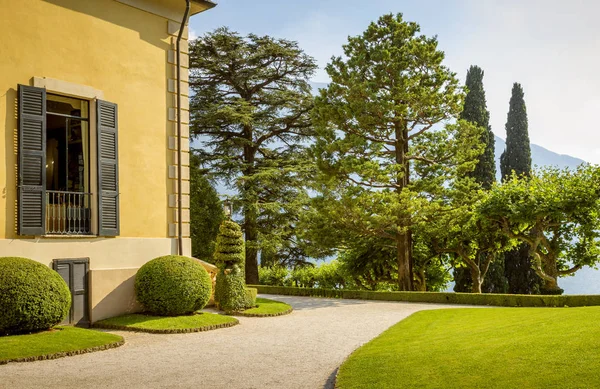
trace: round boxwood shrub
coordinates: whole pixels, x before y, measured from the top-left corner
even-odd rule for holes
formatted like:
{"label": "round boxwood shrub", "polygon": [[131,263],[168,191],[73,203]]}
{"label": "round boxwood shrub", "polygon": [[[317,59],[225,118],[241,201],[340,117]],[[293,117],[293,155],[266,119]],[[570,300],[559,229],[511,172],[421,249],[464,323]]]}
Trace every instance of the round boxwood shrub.
{"label": "round boxwood shrub", "polygon": [[71,304],[71,296],[68,286],[60,275],[49,267],[30,259],[17,257],[0,257],[0,335],[23,333],[46,330],[58,324],[65,319],[69,312]]}
{"label": "round boxwood shrub", "polygon": [[212,288],[212,282],[208,273],[200,263],[191,258],[174,255],[170,255],[156,258],[143,265],[137,273],[135,281],[135,290],[137,298],[146,311],[163,316],[172,316],[188,314],[203,308],[210,299]]}

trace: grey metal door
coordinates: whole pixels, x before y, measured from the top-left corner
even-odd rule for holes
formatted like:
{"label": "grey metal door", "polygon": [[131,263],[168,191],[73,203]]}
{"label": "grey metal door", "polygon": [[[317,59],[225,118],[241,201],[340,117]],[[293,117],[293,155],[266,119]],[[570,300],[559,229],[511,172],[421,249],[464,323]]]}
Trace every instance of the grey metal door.
{"label": "grey metal door", "polygon": [[88,285],[89,258],[77,258],[73,259],[53,259],[53,268],[60,274],[67,284],[71,292],[72,302],[69,314],[62,324],[84,326],[89,326]]}

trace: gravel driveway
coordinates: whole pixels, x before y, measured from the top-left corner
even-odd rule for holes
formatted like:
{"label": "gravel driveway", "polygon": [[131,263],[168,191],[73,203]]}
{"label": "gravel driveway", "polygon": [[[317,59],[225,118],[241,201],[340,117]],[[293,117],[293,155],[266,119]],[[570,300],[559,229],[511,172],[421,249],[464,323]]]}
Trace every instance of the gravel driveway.
{"label": "gravel driveway", "polygon": [[285,316],[269,318],[240,318],[240,325],[220,330],[188,334],[162,335],[127,332],[117,332],[126,338],[126,344],[116,349],[54,360],[24,363],[11,363],[0,367],[0,388],[40,388],[44,387],[77,388],[174,388],[332,388],[337,368],[352,351],[402,319],[417,311],[451,307],[444,305],[348,300],[270,295],[265,297],[287,302],[293,306],[295,312]]}

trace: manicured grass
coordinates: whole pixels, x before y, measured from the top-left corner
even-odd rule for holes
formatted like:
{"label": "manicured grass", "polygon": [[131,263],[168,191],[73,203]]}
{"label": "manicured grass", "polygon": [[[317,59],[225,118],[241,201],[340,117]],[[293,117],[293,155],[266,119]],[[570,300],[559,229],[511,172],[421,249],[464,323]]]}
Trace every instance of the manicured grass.
{"label": "manicured grass", "polygon": [[95,327],[147,332],[158,333],[173,333],[196,332],[232,326],[238,324],[238,320],[232,317],[216,314],[201,312],[190,315],[178,316],[170,317],[141,314],[129,314],[99,321],[94,324]]}
{"label": "manicured grass", "polygon": [[292,307],[285,303],[278,301],[262,298],[256,298],[257,307],[248,309],[240,313],[240,315],[247,316],[254,316],[258,317],[263,316],[278,316],[286,314],[292,312]]}
{"label": "manicured grass", "polygon": [[336,384],[342,389],[359,388],[592,388],[600,384],[600,307],[583,307],[579,308],[505,308],[483,309],[452,309],[419,312],[393,326],[378,337],[355,351],[340,368]]}
{"label": "manicured grass", "polygon": [[40,359],[49,359],[63,356],[72,355],[114,347],[121,345],[123,341],[122,337],[117,335],[98,331],[66,326],[67,327],[56,327],[55,329],[32,334],[5,336],[0,337],[0,364],[12,361],[26,361]]}

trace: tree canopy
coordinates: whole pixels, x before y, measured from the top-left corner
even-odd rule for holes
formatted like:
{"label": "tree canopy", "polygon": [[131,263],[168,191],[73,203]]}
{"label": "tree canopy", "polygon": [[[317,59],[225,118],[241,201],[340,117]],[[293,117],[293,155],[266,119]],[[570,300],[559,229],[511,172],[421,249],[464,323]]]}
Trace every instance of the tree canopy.
{"label": "tree canopy", "polygon": [[457,118],[461,110],[464,96],[455,75],[443,64],[444,53],[437,48],[437,39],[419,35],[419,24],[404,21],[401,14],[388,14],[371,24],[362,35],[348,38],[348,43],[343,46],[344,57],[334,57],[326,68],[331,82],[316,99],[313,117],[317,133],[314,151],[326,188],[322,193],[340,207],[328,215],[347,228],[365,237],[374,236],[390,240],[395,244],[398,273],[397,281],[400,290],[413,290],[412,231],[413,218],[420,207],[426,205],[432,196],[459,172],[465,173],[474,168],[475,158],[482,152],[474,143],[480,138],[479,129],[462,121],[457,124],[444,126],[449,120]]}
{"label": "tree canopy", "polygon": [[300,49],[296,42],[251,34],[243,36],[226,28],[220,28],[193,41],[190,46],[190,86],[193,92],[190,103],[191,117],[190,133],[200,144],[196,151],[202,166],[218,179],[237,192],[236,202],[241,205],[246,246],[246,282],[254,284],[258,282],[258,258],[262,243],[272,244],[281,231],[288,231],[294,222],[294,212],[280,212],[276,219],[272,216],[267,223],[263,220],[269,212],[297,206],[299,198],[303,197],[300,176],[306,164],[302,151],[308,136],[313,133],[309,114],[314,103],[309,81],[316,67],[315,60]]}

